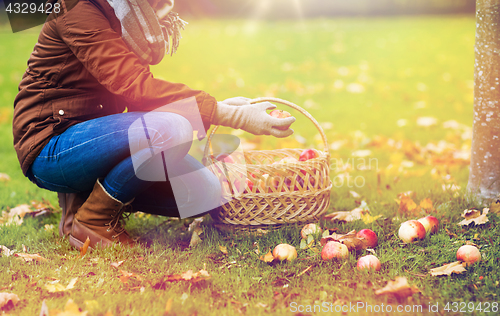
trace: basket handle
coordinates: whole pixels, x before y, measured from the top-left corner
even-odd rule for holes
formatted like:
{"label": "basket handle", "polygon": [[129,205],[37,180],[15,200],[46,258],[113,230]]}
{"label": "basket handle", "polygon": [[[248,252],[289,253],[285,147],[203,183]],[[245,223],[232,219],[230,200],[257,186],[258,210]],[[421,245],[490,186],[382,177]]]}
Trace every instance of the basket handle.
{"label": "basket handle", "polygon": [[[301,107],[291,102],[282,99],[271,97],[262,97],[260,98],[253,99],[249,101],[251,104],[263,102],[271,102],[280,103],[288,106],[298,111],[306,117],[313,123],[320,133],[324,144],[324,152],[329,156],[329,151],[326,136],[322,128],[312,115],[311,115],[305,110]],[[214,126],[208,138],[205,148],[204,153],[204,157],[208,157],[209,152],[212,138],[219,126]]]}

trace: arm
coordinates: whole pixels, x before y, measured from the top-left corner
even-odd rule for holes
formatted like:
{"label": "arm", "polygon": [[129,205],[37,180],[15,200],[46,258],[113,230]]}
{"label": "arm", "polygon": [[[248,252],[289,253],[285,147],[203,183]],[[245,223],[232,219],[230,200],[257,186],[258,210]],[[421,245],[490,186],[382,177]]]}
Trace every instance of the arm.
{"label": "arm", "polygon": [[[154,78],[148,66],[141,64],[137,56],[129,50],[119,33],[114,31],[105,15],[95,6],[88,1],[79,1],[74,8],[64,13],[57,18],[57,30],[64,41],[89,72],[109,91],[124,98],[129,104],[129,111],[151,111],[164,105],[185,99],[195,97],[206,131],[212,122],[216,106],[216,100],[211,96],[203,91],[193,90],[183,84],[170,82]],[[182,109],[172,111],[182,115]]]}

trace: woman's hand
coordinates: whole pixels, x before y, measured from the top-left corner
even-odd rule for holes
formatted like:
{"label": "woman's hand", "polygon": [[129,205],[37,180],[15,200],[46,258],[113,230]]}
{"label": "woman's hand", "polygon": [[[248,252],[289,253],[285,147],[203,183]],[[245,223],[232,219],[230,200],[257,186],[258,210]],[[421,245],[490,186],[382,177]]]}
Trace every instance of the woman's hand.
{"label": "woman's hand", "polygon": [[251,99],[244,97],[233,97],[220,102],[224,103],[228,105],[238,106],[250,104],[250,102],[249,102]]}
{"label": "woman's hand", "polygon": [[[213,123],[217,125],[221,125],[244,130],[255,135],[272,135],[279,138],[287,137],[293,134],[293,130],[289,128],[285,130],[282,129],[288,127],[297,119],[290,117],[281,119],[270,116],[266,111],[277,107],[269,102],[263,102],[254,104],[250,104],[249,99],[238,97],[240,98],[233,98],[217,103],[216,114],[215,112]],[[230,104],[229,106],[226,102]]]}

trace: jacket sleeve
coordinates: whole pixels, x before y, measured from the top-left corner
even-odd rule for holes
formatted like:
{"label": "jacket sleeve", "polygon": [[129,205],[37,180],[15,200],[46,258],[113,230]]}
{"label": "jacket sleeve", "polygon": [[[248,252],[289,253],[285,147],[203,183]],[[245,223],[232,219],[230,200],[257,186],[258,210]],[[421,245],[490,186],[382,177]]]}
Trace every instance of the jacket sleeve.
{"label": "jacket sleeve", "polygon": [[[91,74],[109,91],[124,98],[128,104],[129,111],[150,111],[171,103],[185,99],[195,97],[206,132],[211,125],[216,106],[216,99],[207,93],[199,90],[193,90],[183,84],[170,82],[160,79],[154,78],[148,66],[141,64],[137,56],[131,52],[119,34],[112,28],[110,23],[103,13],[89,1],[80,0],[72,9],[59,16],[56,23],[58,32],[63,40]],[[183,115],[182,110],[173,112]]]}

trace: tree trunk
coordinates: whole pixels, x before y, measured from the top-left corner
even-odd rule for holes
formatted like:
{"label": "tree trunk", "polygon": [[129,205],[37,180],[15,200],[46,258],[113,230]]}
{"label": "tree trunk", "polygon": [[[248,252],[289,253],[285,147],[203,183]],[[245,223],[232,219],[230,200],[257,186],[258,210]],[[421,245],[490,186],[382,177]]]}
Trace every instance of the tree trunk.
{"label": "tree trunk", "polygon": [[500,0],[476,0],[476,30],[474,88],[474,110],[473,133],[470,170],[468,186],[468,190],[477,201],[487,204],[500,194]]}

